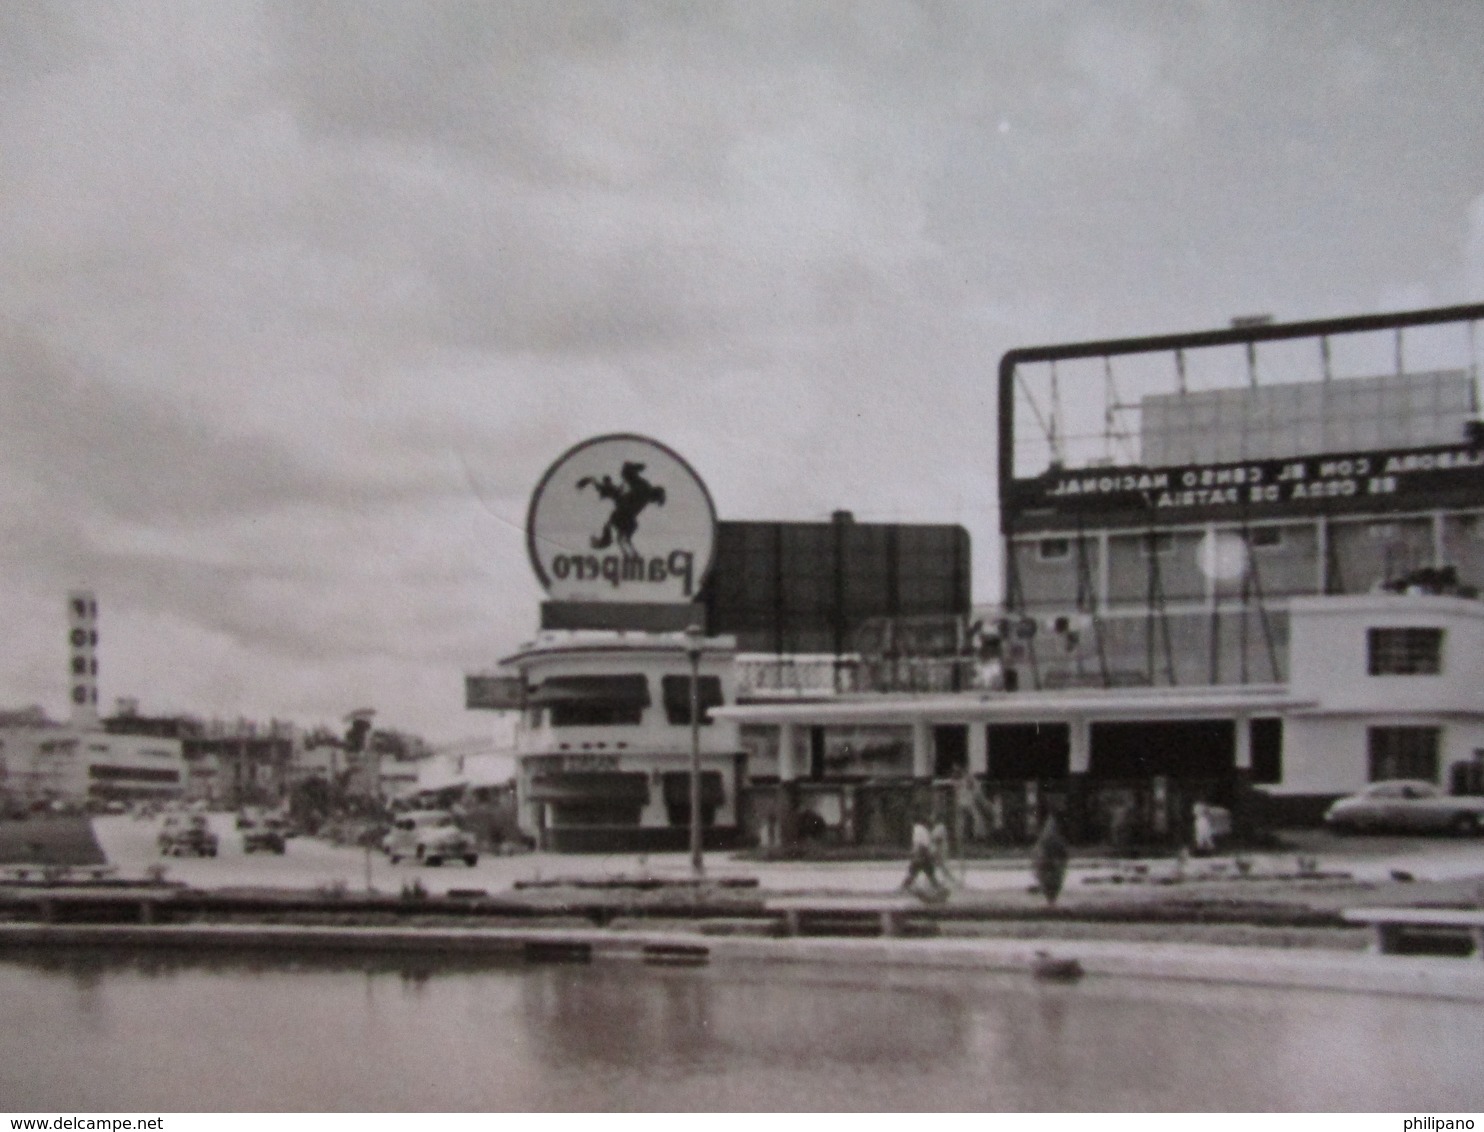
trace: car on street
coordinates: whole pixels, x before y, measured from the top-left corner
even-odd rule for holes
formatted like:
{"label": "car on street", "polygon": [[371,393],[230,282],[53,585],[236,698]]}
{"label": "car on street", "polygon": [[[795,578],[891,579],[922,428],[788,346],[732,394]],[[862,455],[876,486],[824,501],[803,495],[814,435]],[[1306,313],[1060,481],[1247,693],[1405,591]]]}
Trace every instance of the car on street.
{"label": "car on street", "polygon": [[383,840],[382,847],[394,865],[403,859],[412,859],[431,866],[441,865],[444,861],[458,859],[473,867],[479,859],[475,838],[459,826],[453,814],[442,810],[424,810],[400,814],[395,818],[392,828]]}
{"label": "car on street", "polygon": [[1414,833],[1445,832],[1461,835],[1474,835],[1484,832],[1484,797],[1447,795],[1435,784],[1422,780],[1388,780],[1372,784],[1358,793],[1339,799],[1324,814],[1325,825],[1339,833],[1380,832]]}
{"label": "car on street", "polygon": [[244,853],[267,852],[282,855],[286,849],[286,834],[283,821],[274,817],[256,817],[238,821],[241,830]]}
{"label": "car on street", "polygon": [[166,856],[195,856],[216,857],[218,850],[218,836],[210,829],[205,815],[197,813],[168,815],[157,839],[160,854]]}

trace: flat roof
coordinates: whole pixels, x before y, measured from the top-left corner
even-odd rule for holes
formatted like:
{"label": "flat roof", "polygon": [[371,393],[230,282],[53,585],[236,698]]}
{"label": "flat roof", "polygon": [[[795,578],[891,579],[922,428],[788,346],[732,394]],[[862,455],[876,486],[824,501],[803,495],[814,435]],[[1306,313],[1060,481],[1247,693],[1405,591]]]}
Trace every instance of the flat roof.
{"label": "flat roof", "polygon": [[1317,707],[1317,699],[1293,695],[1283,684],[1095,690],[1084,689],[1011,692],[971,692],[951,694],[853,696],[806,703],[777,703],[733,705],[713,709],[712,715],[740,723],[765,724],[897,724],[918,722],[963,723],[1000,721],[1063,720],[1092,717],[1120,719],[1169,719],[1285,711]]}

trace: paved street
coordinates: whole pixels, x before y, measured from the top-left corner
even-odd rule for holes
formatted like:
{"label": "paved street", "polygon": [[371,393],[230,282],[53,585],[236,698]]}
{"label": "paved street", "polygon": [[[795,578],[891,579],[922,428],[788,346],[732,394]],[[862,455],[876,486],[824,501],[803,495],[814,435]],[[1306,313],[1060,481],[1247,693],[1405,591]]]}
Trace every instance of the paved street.
{"label": "paved street", "polygon": [[[280,887],[305,889],[342,884],[355,891],[367,887],[367,853],[306,837],[290,839],[285,855],[245,854],[232,814],[215,813],[208,819],[221,839],[218,858],[159,858],[155,841],[161,821],[108,816],[95,819],[95,831],[110,863],[124,876],[142,876],[151,865],[163,864],[169,878],[200,887]],[[686,854],[566,855],[531,853],[507,857],[484,855],[473,869],[457,862],[433,869],[407,861],[394,866],[379,852],[369,856],[371,886],[382,891],[396,891],[415,878],[431,893],[470,887],[493,893],[509,890],[517,881],[644,876],[683,878],[690,873]],[[1298,854],[1315,857],[1320,870],[1348,872],[1359,881],[1386,881],[1398,869],[1421,881],[1484,877],[1484,841],[1437,838],[1335,838],[1316,832],[1297,835],[1298,850],[1252,856],[1254,871],[1292,871]],[[889,893],[902,879],[905,861],[811,862],[758,862],[713,852],[706,857],[709,877],[755,877],[770,892]],[[1032,882],[1029,871],[1015,860],[999,859],[969,862],[966,888],[977,890],[1022,890]],[[1111,862],[1073,863],[1068,889],[1087,876],[1107,875]],[[1173,868],[1173,861],[1151,863],[1151,868]]]}

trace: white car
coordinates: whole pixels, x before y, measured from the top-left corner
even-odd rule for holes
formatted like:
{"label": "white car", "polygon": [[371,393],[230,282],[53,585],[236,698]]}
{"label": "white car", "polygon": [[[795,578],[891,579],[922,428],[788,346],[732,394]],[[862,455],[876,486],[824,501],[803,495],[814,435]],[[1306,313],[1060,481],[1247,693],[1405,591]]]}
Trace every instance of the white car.
{"label": "white car", "polygon": [[1332,804],[1324,816],[1325,825],[1337,832],[1384,831],[1401,832],[1450,832],[1461,835],[1472,835],[1484,831],[1484,798],[1469,796],[1448,796],[1433,783],[1420,780],[1391,780],[1375,783],[1358,793],[1341,799]]}
{"label": "white car", "polygon": [[441,865],[445,860],[461,859],[472,868],[479,859],[474,837],[461,828],[451,812],[439,811],[414,811],[397,816],[391,830],[383,840],[383,848],[394,865],[404,858],[413,859],[431,866]]}

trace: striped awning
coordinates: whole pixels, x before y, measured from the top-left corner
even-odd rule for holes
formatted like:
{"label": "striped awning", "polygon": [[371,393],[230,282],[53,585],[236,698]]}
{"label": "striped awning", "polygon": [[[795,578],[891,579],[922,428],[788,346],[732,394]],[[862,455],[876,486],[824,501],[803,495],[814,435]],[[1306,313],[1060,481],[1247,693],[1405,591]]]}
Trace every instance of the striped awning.
{"label": "striped awning", "polygon": [[649,797],[649,776],[641,772],[612,772],[589,771],[581,772],[542,774],[532,778],[527,796],[534,802],[565,802],[596,801],[647,804]]}
{"label": "striped awning", "polygon": [[642,674],[620,675],[580,675],[551,677],[539,684],[529,695],[526,702],[530,707],[563,702],[595,702],[627,707],[648,707],[651,702],[647,677]]}

